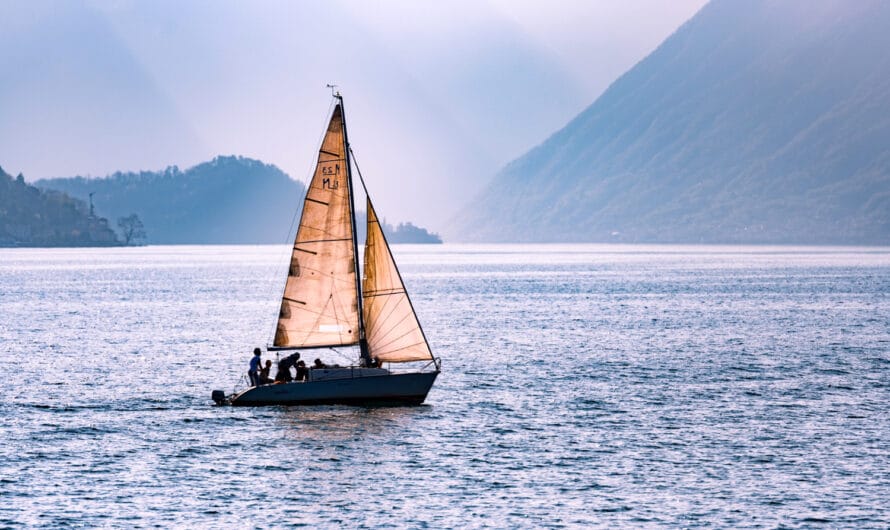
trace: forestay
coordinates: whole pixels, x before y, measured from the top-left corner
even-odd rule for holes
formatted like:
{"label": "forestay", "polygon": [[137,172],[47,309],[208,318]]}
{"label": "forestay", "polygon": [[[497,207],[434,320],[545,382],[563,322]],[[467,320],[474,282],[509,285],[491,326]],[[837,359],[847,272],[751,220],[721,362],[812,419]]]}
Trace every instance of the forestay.
{"label": "forestay", "polygon": [[334,110],[319,153],[317,167],[308,189],[294,245],[273,345],[277,347],[301,347],[353,345],[359,342],[359,321],[356,285],[355,254],[352,230],[349,185],[342,110],[339,103]]}

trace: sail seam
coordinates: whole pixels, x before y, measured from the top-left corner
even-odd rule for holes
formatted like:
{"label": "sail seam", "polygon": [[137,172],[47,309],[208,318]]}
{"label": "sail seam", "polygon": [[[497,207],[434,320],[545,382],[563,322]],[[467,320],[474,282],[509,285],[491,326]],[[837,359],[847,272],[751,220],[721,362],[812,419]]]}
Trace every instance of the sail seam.
{"label": "sail seam", "polygon": [[406,346],[393,349],[382,352],[381,355],[389,354],[400,351],[411,349],[421,345],[426,344],[423,342],[418,342]]}
{"label": "sail seam", "polygon": [[[414,329],[411,329],[401,335],[396,337],[393,339],[381,343],[375,342],[375,344],[379,344],[381,347],[385,347],[389,345],[414,332]],[[407,315],[397,322],[398,325],[405,321],[408,317]],[[386,338],[388,334],[384,334],[381,338]]]}
{"label": "sail seam", "polygon": [[338,282],[342,282],[340,283],[347,282],[352,283],[350,280],[339,278],[334,274],[317,269],[316,268],[304,267],[303,270],[308,271],[315,272],[322,276],[322,278],[328,277],[332,279],[333,281]]}
{"label": "sail seam", "polygon": [[[316,227],[311,225],[301,223],[300,226],[301,229],[305,227],[306,229],[315,231],[320,232],[325,235],[329,235],[333,236],[330,230],[323,228]],[[337,241],[348,241],[348,239],[338,238],[333,238],[331,239],[324,239],[310,240],[307,242],[314,242]],[[302,243],[302,240],[295,243]]]}
{"label": "sail seam", "polygon": [[[335,239],[321,239],[313,240],[301,241],[297,244],[309,244],[316,243],[333,242],[344,241],[348,241],[351,239],[343,238],[339,238]],[[297,248],[296,246],[293,248]]]}
{"label": "sail seam", "polygon": [[[395,312],[399,305],[400,301],[396,301],[395,305],[392,308],[383,319],[379,321],[375,327],[379,329],[381,327],[388,323],[390,319]],[[403,322],[412,315],[406,314],[393,325],[394,326],[390,326],[389,331],[382,334],[379,338],[382,339],[386,339],[391,332],[394,331],[395,327]],[[391,299],[387,299],[382,309],[385,309]],[[387,342],[383,344],[390,344]]]}
{"label": "sail seam", "polygon": [[395,289],[388,292],[376,291],[371,291],[369,295],[367,290],[363,294],[363,298],[369,298],[383,296],[396,295],[405,293],[405,289],[395,290]]}
{"label": "sail seam", "polygon": [[[324,316],[325,314],[323,310],[320,312],[316,310],[309,309],[308,307],[295,307],[294,310],[299,311],[303,311],[311,314],[314,315],[320,316]],[[293,318],[289,319],[285,319],[285,323],[288,320],[293,320]],[[313,332],[308,332],[311,333]]]}
{"label": "sail seam", "polygon": [[[377,312],[382,318],[375,319],[374,328],[375,330],[378,329],[385,324],[388,319],[390,318],[397,307],[398,304],[390,309],[384,317],[384,311],[388,309],[389,303],[392,299],[390,298],[385,298],[382,306],[381,306]],[[371,306],[374,307],[378,304],[375,304],[376,300],[372,300]]]}

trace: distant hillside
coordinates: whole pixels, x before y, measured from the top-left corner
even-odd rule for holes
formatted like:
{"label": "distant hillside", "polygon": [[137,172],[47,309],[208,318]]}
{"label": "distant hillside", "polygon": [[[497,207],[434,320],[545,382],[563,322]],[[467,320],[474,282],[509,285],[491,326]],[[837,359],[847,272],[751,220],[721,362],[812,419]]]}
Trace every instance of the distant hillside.
{"label": "distant hillside", "polygon": [[135,213],[143,221],[148,242],[152,244],[198,244],[281,243],[285,238],[297,205],[306,189],[302,184],[291,179],[277,167],[247,158],[221,156],[183,171],[174,166],[155,172],[124,173],[118,172],[103,178],[59,178],[40,180],[36,184],[44,188],[60,190],[86,200],[90,192],[94,192],[93,202],[97,211],[111,219],[116,219]]}
{"label": "distant hillside", "polygon": [[[405,223],[400,223],[396,226],[387,223],[385,219],[380,219],[380,224],[388,243],[393,244],[440,244],[443,242],[439,234],[430,232],[423,228],[418,227],[409,222]],[[366,212],[360,210],[356,212],[357,232],[357,237],[359,244],[364,244],[366,237]]]}
{"label": "distant hillside", "polygon": [[431,233],[425,229],[414,225],[410,222],[400,223],[394,228],[390,225],[385,223],[385,221],[381,221],[382,228],[388,241],[392,243],[411,243],[416,244],[437,243],[442,243],[441,237],[436,233]]}
{"label": "distant hillside", "polygon": [[498,173],[489,187],[456,218],[454,235],[463,240],[510,241],[610,241],[766,243],[890,243],[890,53],[890,2],[878,0],[747,1],[713,0],[650,55],[616,81],[601,97],[560,131]]}
{"label": "distant hillside", "polygon": [[19,174],[15,179],[0,168],[0,246],[114,246],[120,244],[114,232],[109,227],[106,219],[91,216],[88,207],[81,201],[55,191],[43,191],[25,183],[23,175]]}
{"label": "distant hillside", "polygon": [[[118,172],[103,178],[57,178],[40,180],[36,184],[43,188],[59,190],[87,201],[91,191],[96,212],[115,220],[133,214],[138,215],[144,225],[148,244],[280,244],[286,241],[289,229],[302,204],[305,187],[274,166],[253,159],[231,156],[220,156],[184,171],[174,166],[155,172],[124,173]],[[391,242],[441,242],[438,237],[408,223],[386,232]]]}

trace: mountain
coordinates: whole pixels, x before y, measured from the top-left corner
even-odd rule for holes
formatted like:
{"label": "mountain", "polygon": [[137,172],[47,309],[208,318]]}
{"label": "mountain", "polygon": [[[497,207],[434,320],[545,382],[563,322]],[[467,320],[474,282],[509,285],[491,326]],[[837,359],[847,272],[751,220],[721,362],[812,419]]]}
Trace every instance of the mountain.
{"label": "mountain", "polygon": [[86,201],[92,191],[95,209],[113,220],[136,213],[144,224],[147,242],[153,244],[205,244],[280,243],[284,241],[297,205],[301,202],[305,187],[274,166],[253,159],[231,156],[221,156],[183,171],[174,165],[162,171],[118,172],[103,178],[56,178],[37,181],[39,187],[59,190]]}
{"label": "mountain", "polygon": [[55,191],[44,191],[25,183],[23,175],[19,174],[15,179],[0,168],[0,247],[17,246],[115,246],[120,244],[113,230],[109,228],[107,220],[93,216],[84,202]]}
{"label": "mountain", "polygon": [[[103,178],[72,177],[39,180],[36,184],[43,188],[61,191],[88,201],[90,192],[96,211],[112,219],[118,219],[135,214],[143,223],[148,244],[279,244],[287,241],[289,228],[296,223],[305,192],[305,185],[293,180],[275,166],[248,158],[232,156],[220,156],[181,172],[175,165],[158,172],[147,171],[126,173],[118,172]],[[384,230],[392,243],[425,242],[441,242],[437,235],[407,223],[394,228],[384,224]]]}
{"label": "mountain", "polygon": [[547,140],[500,171],[486,189],[456,217],[454,235],[461,240],[498,241],[680,242],[890,244],[890,53],[890,2],[879,0],[745,1],[712,0],[652,53],[616,81],[593,104]]}

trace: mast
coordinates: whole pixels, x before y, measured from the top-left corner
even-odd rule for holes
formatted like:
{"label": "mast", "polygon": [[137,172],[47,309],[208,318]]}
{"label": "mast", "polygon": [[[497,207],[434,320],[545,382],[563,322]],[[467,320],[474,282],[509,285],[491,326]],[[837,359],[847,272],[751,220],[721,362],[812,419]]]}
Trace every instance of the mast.
{"label": "mast", "polygon": [[361,285],[361,277],[359,273],[359,266],[357,234],[357,229],[355,213],[355,205],[350,152],[345,115],[345,108],[342,97],[338,91],[335,95],[339,102],[341,111],[343,138],[345,150],[346,162],[346,168],[350,208],[350,216],[352,232],[353,253],[358,310],[359,332],[359,342],[361,358],[361,364],[365,366],[371,366],[371,359],[365,333],[365,324],[363,314],[363,305]]}

